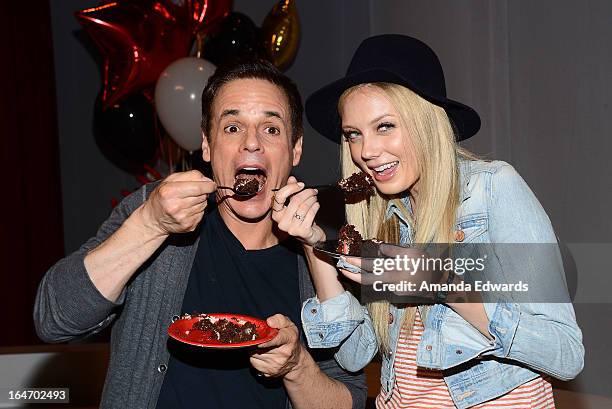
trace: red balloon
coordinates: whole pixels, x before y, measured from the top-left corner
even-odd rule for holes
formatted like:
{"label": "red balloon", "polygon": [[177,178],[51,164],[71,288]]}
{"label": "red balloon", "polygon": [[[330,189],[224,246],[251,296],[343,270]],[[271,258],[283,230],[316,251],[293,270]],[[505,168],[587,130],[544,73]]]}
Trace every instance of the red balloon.
{"label": "red balloon", "polygon": [[[168,6],[169,0],[140,0],[136,1],[109,2],[96,7],[75,12],[75,16],[98,47],[104,58],[103,71],[103,89],[101,93],[103,108],[111,107],[127,96],[155,84],[160,74],[170,63],[189,54],[194,36],[192,20],[187,21],[196,1],[186,1],[180,6]],[[199,0],[203,5],[208,0]],[[185,12],[189,7],[190,13]]]}
{"label": "red balloon", "polygon": [[197,29],[198,32],[202,31],[206,33],[209,33],[219,28],[221,22],[228,16],[232,9],[232,0],[216,0],[214,1],[208,2],[208,6],[206,10],[206,14],[203,21],[204,24]]}
{"label": "red balloon", "polygon": [[220,22],[231,12],[232,6],[232,0],[183,0],[181,4],[177,4],[171,0],[166,0],[165,6],[170,10],[173,10],[173,14],[180,17],[182,20],[187,22],[193,34],[200,32],[208,33],[217,28]]}

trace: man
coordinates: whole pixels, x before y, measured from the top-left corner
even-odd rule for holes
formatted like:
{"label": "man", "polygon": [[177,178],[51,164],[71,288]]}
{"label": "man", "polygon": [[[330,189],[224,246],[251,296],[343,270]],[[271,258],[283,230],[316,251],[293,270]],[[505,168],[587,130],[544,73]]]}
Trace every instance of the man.
{"label": "man", "polygon": [[[214,182],[196,171],[173,174],[160,183],[146,186],[124,200],[101,227],[97,234],[73,254],[60,261],[48,271],[40,285],[34,315],[39,337],[48,342],[61,342],[96,333],[113,321],[110,362],[101,407],[186,408],[191,407],[224,408],[256,407],[339,408],[364,407],[365,385],[362,375],[348,373],[337,366],[330,351],[315,359],[300,342],[300,332],[294,323],[299,322],[302,302],[314,293],[306,265],[299,244],[286,239],[274,225],[270,210],[275,197],[271,190],[296,181],[288,177],[292,167],[299,163],[302,150],[302,106],[296,86],[269,63],[255,62],[217,70],[202,93],[203,159],[212,163]],[[269,325],[280,330],[277,336],[254,351],[204,351],[169,340],[166,331],[173,318],[182,312],[238,312],[266,317]],[[233,197],[231,192],[216,186],[232,186],[236,177],[257,179],[262,188],[258,194],[246,200]],[[312,198],[316,192],[307,188],[297,194]]]}

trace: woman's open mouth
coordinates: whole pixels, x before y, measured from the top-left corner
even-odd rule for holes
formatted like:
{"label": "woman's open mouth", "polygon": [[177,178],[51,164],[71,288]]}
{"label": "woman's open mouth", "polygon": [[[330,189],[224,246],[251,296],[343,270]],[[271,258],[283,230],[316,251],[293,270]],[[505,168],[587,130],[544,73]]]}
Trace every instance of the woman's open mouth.
{"label": "woman's open mouth", "polygon": [[386,181],[391,179],[395,174],[398,168],[399,161],[394,161],[378,166],[374,168],[370,168],[373,172],[374,179],[378,181]]}

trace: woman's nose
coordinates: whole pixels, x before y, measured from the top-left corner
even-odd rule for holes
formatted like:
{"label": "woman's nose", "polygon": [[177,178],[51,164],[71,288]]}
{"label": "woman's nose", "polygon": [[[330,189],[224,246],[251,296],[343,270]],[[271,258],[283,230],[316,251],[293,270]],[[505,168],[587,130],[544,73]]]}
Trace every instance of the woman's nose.
{"label": "woman's nose", "polygon": [[380,156],[381,152],[381,145],[377,139],[378,138],[368,136],[364,134],[362,137],[362,143],[361,156],[363,160],[370,160]]}

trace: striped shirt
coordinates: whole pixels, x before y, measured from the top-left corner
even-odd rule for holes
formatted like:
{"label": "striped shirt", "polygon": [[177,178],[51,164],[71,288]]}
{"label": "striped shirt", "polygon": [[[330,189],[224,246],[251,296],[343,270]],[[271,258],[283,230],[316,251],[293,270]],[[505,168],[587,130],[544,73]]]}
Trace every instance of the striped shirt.
{"label": "striped shirt", "polygon": [[[455,408],[447,386],[440,371],[417,367],[416,362],[416,350],[424,329],[419,313],[417,312],[411,334],[403,327],[401,331],[394,364],[396,380],[390,401],[385,402],[382,390],[376,400],[376,407],[380,409],[384,408],[401,409],[405,408],[418,409],[438,409]],[[538,377],[493,400],[474,406],[473,408],[531,409],[538,408],[546,409],[555,408],[551,384],[548,380],[542,377]]]}

